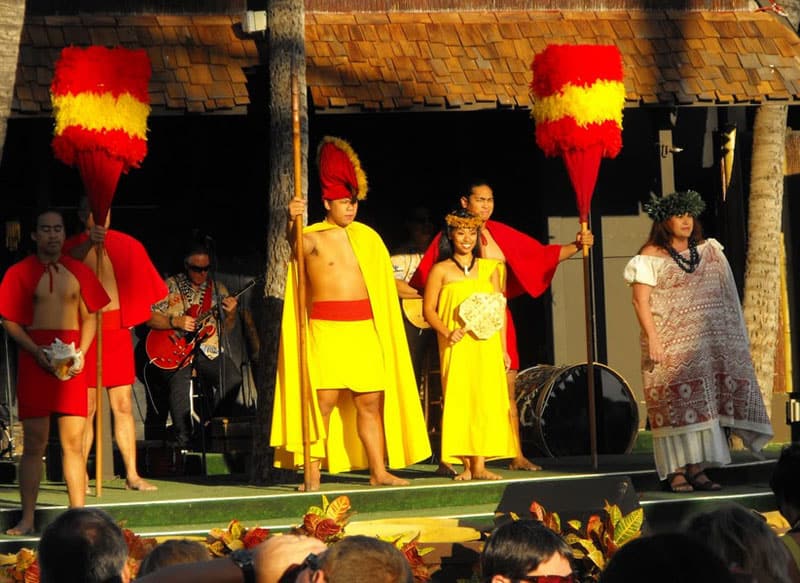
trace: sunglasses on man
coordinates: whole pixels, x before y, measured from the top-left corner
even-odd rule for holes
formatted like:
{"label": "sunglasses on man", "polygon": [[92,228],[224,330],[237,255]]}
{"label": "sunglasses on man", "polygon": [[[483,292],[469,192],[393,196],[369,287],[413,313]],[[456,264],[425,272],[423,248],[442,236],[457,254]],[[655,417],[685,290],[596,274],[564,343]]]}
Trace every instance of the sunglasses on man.
{"label": "sunglasses on man", "polygon": [[211,267],[210,265],[202,266],[195,265],[191,264],[186,264],[187,269],[192,272],[197,273],[204,273],[209,271]]}

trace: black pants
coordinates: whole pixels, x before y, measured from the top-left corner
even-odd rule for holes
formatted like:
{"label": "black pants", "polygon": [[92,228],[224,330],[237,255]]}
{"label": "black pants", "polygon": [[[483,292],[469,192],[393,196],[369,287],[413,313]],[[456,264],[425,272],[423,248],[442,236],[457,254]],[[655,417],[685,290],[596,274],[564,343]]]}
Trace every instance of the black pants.
{"label": "black pants", "polygon": [[[160,371],[161,380],[160,387],[153,392],[153,403],[148,402],[148,411],[146,425],[148,439],[163,438],[167,412],[172,416],[174,439],[180,448],[190,445],[193,437],[197,437],[200,426],[212,416],[230,416],[233,412],[242,382],[241,369],[226,355],[222,355],[213,360],[209,359],[199,350],[190,366],[173,371]],[[194,396],[194,412],[200,419],[200,423],[191,419],[191,400]],[[222,368],[223,385],[220,389],[220,368]],[[195,385],[190,395],[190,384],[193,380]],[[192,376],[194,370],[196,376]]]}

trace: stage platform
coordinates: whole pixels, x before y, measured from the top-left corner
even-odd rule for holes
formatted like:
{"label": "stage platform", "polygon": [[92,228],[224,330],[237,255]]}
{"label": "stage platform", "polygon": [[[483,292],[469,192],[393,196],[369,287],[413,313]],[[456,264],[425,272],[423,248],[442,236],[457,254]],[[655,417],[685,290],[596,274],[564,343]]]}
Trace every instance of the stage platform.
{"label": "stage platform", "polygon": [[[626,491],[645,511],[646,528],[652,531],[673,528],[690,512],[731,501],[762,511],[777,510],[768,483],[778,452],[773,448],[760,459],[747,452],[734,452],[732,465],[708,470],[710,476],[724,485],[723,491],[676,494],[664,491],[656,476],[651,453],[599,456],[598,470],[593,470],[590,457],[541,458],[534,460],[545,468],[538,472],[509,471],[501,462],[489,463],[490,468],[503,476],[503,480],[460,482],[434,475],[435,465],[416,465],[396,473],[412,482],[406,487],[370,487],[365,471],[332,476],[324,475],[320,492],[304,493],[296,491],[297,484],[250,486],[243,475],[199,475],[150,480],[160,488],[157,492],[126,491],[122,479],[104,481],[102,497],[87,495],[86,505],[101,507],[139,535],[158,536],[204,535],[212,528],[224,528],[234,518],[248,527],[262,526],[280,533],[300,523],[308,507],[321,504],[323,493],[330,500],[340,495],[348,495],[355,513],[350,524],[378,519],[405,519],[417,517],[443,517],[485,533],[491,528],[497,507],[512,503],[522,517],[534,499],[560,514],[563,520],[577,518],[574,513],[602,508],[604,492]],[[67,507],[67,498],[63,482],[42,482],[36,517],[37,533]],[[19,516],[19,495],[16,483],[0,484],[0,533],[17,523]],[[35,547],[39,536],[11,537],[1,535],[0,553],[16,552],[20,547]]]}

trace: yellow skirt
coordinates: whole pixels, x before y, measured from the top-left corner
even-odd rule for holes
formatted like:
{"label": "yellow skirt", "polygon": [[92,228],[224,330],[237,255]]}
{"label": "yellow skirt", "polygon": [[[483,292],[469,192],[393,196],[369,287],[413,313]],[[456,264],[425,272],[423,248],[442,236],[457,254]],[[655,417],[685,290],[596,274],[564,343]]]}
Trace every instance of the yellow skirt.
{"label": "yellow skirt", "polygon": [[309,375],[311,387],[317,390],[324,389],[347,389],[357,392],[383,391],[387,385],[383,355],[377,334],[372,320],[342,321],[311,319],[309,323]]}

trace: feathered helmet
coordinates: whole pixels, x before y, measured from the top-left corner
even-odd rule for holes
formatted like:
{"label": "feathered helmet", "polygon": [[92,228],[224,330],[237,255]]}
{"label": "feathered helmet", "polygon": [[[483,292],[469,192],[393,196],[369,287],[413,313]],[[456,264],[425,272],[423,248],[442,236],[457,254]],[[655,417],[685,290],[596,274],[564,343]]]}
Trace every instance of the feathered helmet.
{"label": "feathered helmet", "polygon": [[348,142],[337,137],[325,136],[319,144],[317,152],[317,158],[322,196],[323,200],[336,200],[345,198],[362,200],[366,198],[368,185],[366,175],[362,168],[358,157]]}
{"label": "feathered helmet", "polygon": [[695,218],[699,216],[705,208],[705,203],[698,192],[691,190],[675,192],[658,198],[655,194],[651,193],[650,197],[650,201],[643,205],[644,210],[653,221],[658,222],[664,221],[674,216],[679,216],[688,214]]}

